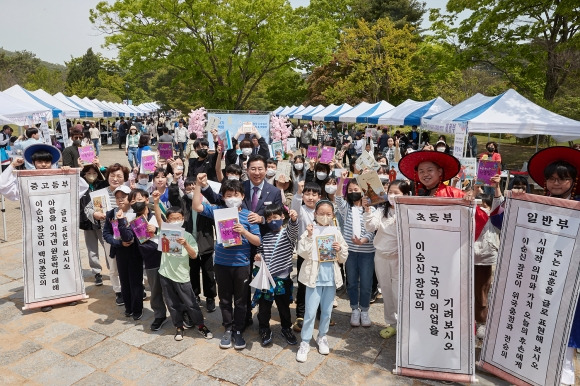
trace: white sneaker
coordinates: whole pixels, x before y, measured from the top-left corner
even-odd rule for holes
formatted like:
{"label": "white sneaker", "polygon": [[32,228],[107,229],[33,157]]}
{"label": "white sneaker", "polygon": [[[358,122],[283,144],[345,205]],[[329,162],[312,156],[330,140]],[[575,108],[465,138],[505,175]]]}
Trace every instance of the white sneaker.
{"label": "white sneaker", "polygon": [[308,342],[302,341],[300,344],[299,349],[296,356],[296,360],[299,362],[305,362],[307,359],[308,352],[310,351],[310,346]]}
{"label": "white sneaker", "polygon": [[356,327],[360,326],[360,323],[361,313],[359,309],[355,309],[353,310],[352,310],[350,322],[351,326]]}
{"label": "white sneaker", "polygon": [[326,334],[325,336],[319,337],[318,336],[317,342],[318,348],[318,352],[322,355],[328,355],[329,353],[329,348],[327,339]]}
{"label": "white sneaker", "polygon": [[338,307],[338,303],[336,297],[333,302],[333,308],[337,308]]}
{"label": "white sneaker", "polygon": [[484,339],[485,338],[486,330],[486,325],[484,324],[479,324],[476,329],[476,337],[480,339]]}
{"label": "white sneaker", "polygon": [[364,327],[370,327],[372,324],[368,311],[361,311],[360,315],[361,321],[361,325]]}

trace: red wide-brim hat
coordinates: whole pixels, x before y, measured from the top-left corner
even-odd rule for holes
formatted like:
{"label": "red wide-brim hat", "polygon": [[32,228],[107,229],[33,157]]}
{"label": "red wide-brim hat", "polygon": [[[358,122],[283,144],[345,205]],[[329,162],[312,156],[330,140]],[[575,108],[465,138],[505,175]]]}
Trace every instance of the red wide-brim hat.
{"label": "red wide-brim hat", "polygon": [[[561,146],[554,146],[542,150],[533,155],[528,162],[528,172],[530,177],[539,185],[543,188],[545,188],[546,180],[544,174],[544,169],[551,164],[558,161],[564,161],[569,163],[576,168],[577,172],[580,172],[580,151],[569,147]],[[578,187],[576,187],[576,191],[578,192]]]}
{"label": "red wide-brim hat", "polygon": [[451,179],[457,175],[460,169],[460,161],[453,156],[442,152],[421,150],[423,151],[416,151],[406,155],[400,159],[398,167],[401,173],[410,180],[417,182],[420,182],[416,172],[419,164],[423,162],[431,162],[437,165],[443,169],[442,180],[446,181]]}

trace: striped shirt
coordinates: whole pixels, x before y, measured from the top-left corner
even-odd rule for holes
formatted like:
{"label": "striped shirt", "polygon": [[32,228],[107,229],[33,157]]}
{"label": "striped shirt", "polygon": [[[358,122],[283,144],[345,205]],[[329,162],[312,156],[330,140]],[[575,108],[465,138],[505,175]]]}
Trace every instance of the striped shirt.
{"label": "striped shirt", "polygon": [[[373,242],[375,234],[366,230],[363,215],[364,209],[362,206],[358,207],[349,205],[346,199],[340,195],[335,197],[337,210],[341,215],[344,221],[343,235],[348,247],[349,252],[375,253],[375,249]],[[366,238],[370,241],[362,245],[357,245],[352,241],[353,233],[352,220],[353,222],[352,212],[352,208],[354,208],[360,212],[360,225],[361,233],[360,238]],[[371,207],[371,213],[373,213],[377,208]]]}
{"label": "striped shirt", "polygon": [[[251,245],[245,237],[241,237],[242,241],[242,245],[237,245],[225,248],[222,243],[216,243],[215,252],[214,263],[225,266],[248,266],[250,263]],[[239,213],[239,223],[243,225],[249,232],[260,237],[260,230],[258,224],[250,224],[248,220],[248,216],[251,212],[246,209],[242,209]],[[199,214],[214,219],[214,210],[223,208],[225,207],[213,206],[203,202],[203,211]]]}
{"label": "striped shirt", "polygon": [[266,233],[262,238],[262,244],[257,252],[262,253],[262,257],[265,262],[272,277],[284,278],[289,276],[293,267],[292,260],[293,252],[297,242],[298,232],[298,221],[294,222],[290,221],[286,228],[277,233],[271,232]]}

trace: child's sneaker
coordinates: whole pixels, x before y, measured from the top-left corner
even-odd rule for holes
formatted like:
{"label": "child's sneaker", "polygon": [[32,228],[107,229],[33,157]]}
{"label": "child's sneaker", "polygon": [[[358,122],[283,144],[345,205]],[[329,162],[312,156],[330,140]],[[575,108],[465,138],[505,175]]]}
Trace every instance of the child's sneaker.
{"label": "child's sneaker", "polygon": [[220,342],[220,348],[225,349],[231,348],[232,346],[232,332],[231,330],[227,330],[222,337],[221,341]]}
{"label": "child's sneaker", "polygon": [[296,332],[301,332],[303,324],[303,318],[296,318],[295,322],[293,326],[293,330]]}
{"label": "child's sneaker", "polygon": [[266,346],[272,342],[272,331],[268,328],[261,328],[259,332],[262,346]]}
{"label": "child's sneaker", "polygon": [[368,311],[363,311],[360,313],[360,317],[361,321],[360,324],[364,327],[370,327],[372,324]]}
{"label": "child's sneaker", "polygon": [[185,310],[182,314],[183,324],[183,325],[185,329],[189,329],[193,328],[193,323],[189,315]]}
{"label": "child's sneaker", "polygon": [[203,325],[198,328],[199,333],[206,339],[212,339],[213,337],[213,335],[209,329],[204,325]]}
{"label": "child's sneaker", "polygon": [[296,360],[299,362],[305,362],[307,359],[308,353],[310,350],[310,346],[308,342],[302,341],[300,344],[299,349],[296,356]]}
{"label": "child's sneaker", "polygon": [[361,313],[359,309],[353,309],[351,314],[350,325],[354,327],[359,327],[361,323],[360,321],[361,317]]}
{"label": "child's sneaker", "polygon": [[321,355],[328,355],[329,353],[329,348],[327,339],[326,335],[323,336],[318,338],[317,340],[318,350]]}
{"label": "child's sneaker", "polygon": [[290,328],[282,328],[281,331],[282,336],[284,337],[289,345],[295,345],[298,343],[297,340],[296,336],[295,336]]}
{"label": "child's sneaker", "polygon": [[182,341],[184,336],[184,332],[183,328],[178,327],[176,330],[176,332],[174,338],[177,341]]}
{"label": "child's sneaker", "polygon": [[156,331],[160,330],[160,329],[167,320],[166,316],[162,318],[155,318],[153,322],[150,327],[150,328],[152,331]]}
{"label": "child's sneaker", "polygon": [[237,350],[241,350],[245,348],[246,346],[246,342],[242,335],[241,331],[236,331],[234,335],[234,348]]}

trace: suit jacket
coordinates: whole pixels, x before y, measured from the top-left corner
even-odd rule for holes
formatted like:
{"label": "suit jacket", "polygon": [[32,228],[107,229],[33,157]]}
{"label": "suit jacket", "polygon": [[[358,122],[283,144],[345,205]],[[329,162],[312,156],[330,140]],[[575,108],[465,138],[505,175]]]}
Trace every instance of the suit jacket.
{"label": "suit jacket", "polygon": [[[268,145],[263,137],[261,137],[258,139],[259,147],[258,154],[264,157],[265,159],[269,159],[270,157],[270,153]],[[252,154],[255,154],[255,150],[254,150]]]}

